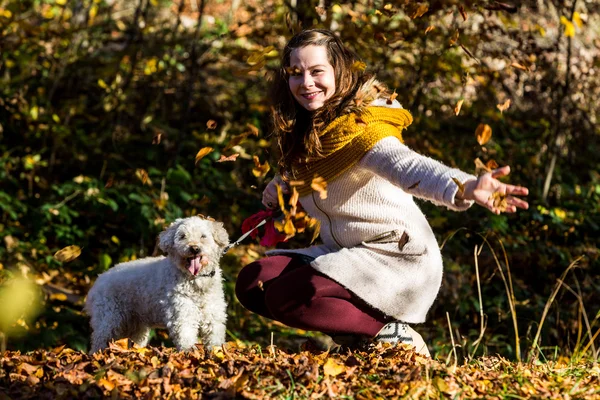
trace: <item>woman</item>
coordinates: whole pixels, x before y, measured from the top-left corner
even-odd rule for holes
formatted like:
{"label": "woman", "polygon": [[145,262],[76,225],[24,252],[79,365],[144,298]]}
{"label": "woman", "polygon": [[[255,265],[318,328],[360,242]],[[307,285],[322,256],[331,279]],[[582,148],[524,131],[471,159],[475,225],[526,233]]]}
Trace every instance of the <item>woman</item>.
{"label": "woman", "polygon": [[[412,116],[394,99],[383,85],[363,72],[358,59],[333,33],[325,30],[308,30],[295,35],[284,48],[281,69],[273,84],[273,117],[275,132],[282,155],[280,161],[281,174],[269,183],[263,193],[263,204],[271,210],[277,206],[277,185],[289,193],[289,181],[299,181],[300,202],[305,210],[320,221],[322,244],[304,249],[269,251],[267,257],[245,266],[237,277],[236,292],[239,300],[249,310],[296,328],[320,331],[330,335],[340,344],[350,338],[363,342],[412,343],[420,353],[429,354],[421,336],[407,324],[422,323],[440,288],[442,277],[442,259],[438,244],[425,217],[413,200],[415,195],[456,211],[467,210],[474,202],[498,214],[502,211],[515,212],[517,207],[527,209],[528,203],[512,195],[527,195],[527,188],[503,184],[495,178],[509,174],[509,166],[501,168],[478,178],[416,153],[402,143],[401,133],[412,121]],[[324,200],[310,187],[313,177],[322,177],[328,184],[327,196]],[[504,211],[494,205],[492,194],[498,192],[507,197]]]}

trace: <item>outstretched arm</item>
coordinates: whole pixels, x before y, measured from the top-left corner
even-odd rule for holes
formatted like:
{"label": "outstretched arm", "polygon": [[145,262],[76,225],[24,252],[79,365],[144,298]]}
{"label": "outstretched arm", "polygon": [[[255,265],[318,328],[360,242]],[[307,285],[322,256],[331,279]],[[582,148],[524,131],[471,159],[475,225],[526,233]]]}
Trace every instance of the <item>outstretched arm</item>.
{"label": "outstretched arm", "polygon": [[456,197],[466,200],[472,200],[496,214],[503,212],[515,213],[517,208],[528,209],[528,202],[514,196],[524,196],[528,195],[528,188],[519,186],[509,185],[501,182],[496,178],[507,176],[510,172],[510,166],[505,166],[480,176],[475,180],[470,180],[464,183],[464,192],[459,192]]}

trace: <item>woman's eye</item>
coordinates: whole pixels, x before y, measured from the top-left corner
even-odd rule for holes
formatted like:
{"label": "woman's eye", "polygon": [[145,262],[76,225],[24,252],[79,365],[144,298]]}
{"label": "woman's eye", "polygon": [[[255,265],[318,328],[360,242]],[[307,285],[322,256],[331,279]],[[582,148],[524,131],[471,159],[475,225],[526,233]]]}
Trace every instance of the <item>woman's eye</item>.
{"label": "woman's eye", "polygon": [[318,69],[317,70],[313,70],[313,74],[320,74],[318,73],[324,72],[322,70]]}

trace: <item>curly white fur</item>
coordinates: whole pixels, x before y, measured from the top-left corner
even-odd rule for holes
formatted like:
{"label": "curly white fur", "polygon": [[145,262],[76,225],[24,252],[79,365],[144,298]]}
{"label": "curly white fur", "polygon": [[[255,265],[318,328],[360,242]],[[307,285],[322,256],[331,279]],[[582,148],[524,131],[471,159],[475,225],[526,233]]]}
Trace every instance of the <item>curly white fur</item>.
{"label": "curly white fur", "polygon": [[119,264],[99,276],[87,296],[85,310],[91,318],[90,324],[92,328],[91,353],[106,348],[110,340],[128,337],[142,347],[148,343],[150,328],[155,327],[166,328],[178,350],[187,350],[193,347],[199,335],[206,346],[220,346],[225,340],[226,305],[219,262],[223,251],[230,241],[222,223],[198,217],[182,219],[178,219],[159,235],[159,246],[168,256],[150,257]]}

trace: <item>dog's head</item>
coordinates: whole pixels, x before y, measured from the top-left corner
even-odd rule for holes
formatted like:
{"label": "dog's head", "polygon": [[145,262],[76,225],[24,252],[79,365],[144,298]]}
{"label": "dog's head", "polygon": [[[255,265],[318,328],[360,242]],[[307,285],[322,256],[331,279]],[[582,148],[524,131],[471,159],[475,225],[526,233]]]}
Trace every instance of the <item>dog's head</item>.
{"label": "dog's head", "polygon": [[212,274],[218,266],[218,262],[225,248],[229,242],[229,237],[222,223],[209,219],[200,218],[195,216],[176,220],[165,230],[159,234],[159,248],[180,268],[195,276]]}

